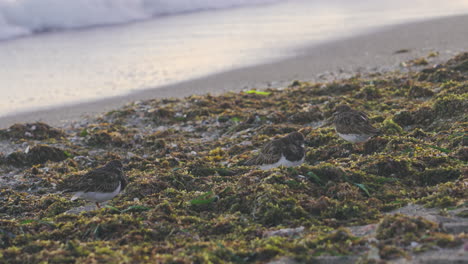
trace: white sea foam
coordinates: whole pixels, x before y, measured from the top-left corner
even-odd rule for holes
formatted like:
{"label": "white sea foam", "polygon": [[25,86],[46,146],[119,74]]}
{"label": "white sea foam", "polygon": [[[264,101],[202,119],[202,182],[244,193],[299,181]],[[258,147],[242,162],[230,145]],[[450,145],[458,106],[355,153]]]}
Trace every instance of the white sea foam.
{"label": "white sea foam", "polygon": [[0,40],[46,31],[59,30],[87,27],[102,25],[110,25],[148,19],[153,17],[212,9],[216,9],[227,8],[244,5],[253,5],[277,1],[279,0],[0,0]]}

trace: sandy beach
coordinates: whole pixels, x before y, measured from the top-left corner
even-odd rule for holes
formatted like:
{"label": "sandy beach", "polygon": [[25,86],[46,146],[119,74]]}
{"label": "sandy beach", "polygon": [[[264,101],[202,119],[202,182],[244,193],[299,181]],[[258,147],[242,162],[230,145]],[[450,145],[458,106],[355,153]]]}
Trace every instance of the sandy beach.
{"label": "sandy beach", "polygon": [[[441,263],[448,264],[465,263],[468,258],[468,224],[467,181],[468,143],[466,136],[468,100],[468,14],[383,27],[371,24],[363,34],[346,30],[346,23],[339,23],[339,33],[330,41],[314,44],[298,41],[289,58],[251,67],[241,67],[189,81],[102,100],[13,115],[0,118],[0,263],[290,263]],[[88,89],[100,90],[90,76],[60,64],[51,56],[34,57],[33,51],[2,61],[4,65],[0,113],[22,109],[19,104],[51,103],[62,90],[77,98]],[[108,42],[86,59],[80,58],[80,66],[97,75],[106,73],[93,66],[98,60],[115,63],[98,56],[110,46]],[[81,49],[81,41],[63,57],[70,62],[98,45],[94,38],[84,39],[90,49]],[[38,44],[49,49],[45,54],[51,54],[70,44],[66,34],[81,36],[79,32],[50,33],[58,38],[59,48],[51,48],[50,42]],[[207,55],[215,57],[213,49],[206,53],[178,56],[199,66]],[[23,49],[14,41],[4,43],[26,50],[43,40],[40,34],[25,39]],[[67,82],[44,81],[26,73],[47,77],[56,74]],[[264,50],[272,56],[281,49],[270,49],[266,45],[251,57],[259,58]],[[95,29],[99,37],[105,39],[121,35]],[[28,93],[15,84],[21,78],[30,83]],[[25,100],[13,100],[8,91],[27,96]],[[284,27],[273,39],[292,40],[283,35]],[[123,61],[122,66],[138,68],[134,61]],[[128,80],[133,84],[146,75],[138,74]],[[234,58],[249,53],[231,49]],[[111,49],[112,55],[130,47],[122,44],[120,49]],[[101,92],[95,98],[111,97],[111,93]],[[254,36],[245,46],[252,47],[258,39]],[[178,50],[190,52],[191,42]],[[173,61],[169,60],[154,67],[159,69]],[[129,56],[137,61],[151,56]],[[150,55],[137,45],[138,54]],[[140,38],[135,38],[137,43],[151,46]],[[208,59],[204,65],[219,65]],[[203,48],[216,46],[209,42]],[[430,6],[436,9],[444,4]],[[365,140],[358,145],[356,139]]]}
{"label": "sandy beach", "polygon": [[[137,92],[122,96],[110,98],[92,102],[17,114],[0,118],[0,128],[5,128],[15,123],[42,121],[55,126],[65,126],[86,116],[95,116],[134,101],[154,98],[177,97],[183,97],[193,94],[217,94],[228,91],[239,91],[244,89],[274,87],[281,87],[296,79],[319,81],[323,78],[328,79],[348,77],[358,72],[383,71],[398,69],[401,62],[427,55],[434,50],[440,54],[429,63],[434,63],[444,60],[466,49],[468,41],[468,15],[463,15],[397,25],[387,27],[362,35],[302,48],[298,56],[272,63],[238,69],[180,83]],[[409,51],[404,53],[394,53],[402,48]]]}

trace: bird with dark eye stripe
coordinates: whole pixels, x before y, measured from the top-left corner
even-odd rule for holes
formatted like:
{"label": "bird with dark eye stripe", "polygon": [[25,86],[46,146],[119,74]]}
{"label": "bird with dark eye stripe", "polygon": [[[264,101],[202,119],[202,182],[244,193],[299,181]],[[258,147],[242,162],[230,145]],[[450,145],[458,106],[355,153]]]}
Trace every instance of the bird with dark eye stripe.
{"label": "bird with dark eye stripe", "polygon": [[302,133],[298,132],[293,132],[283,137],[270,141],[263,146],[258,155],[246,161],[244,165],[254,165],[259,166],[260,169],[265,170],[281,166],[288,167],[298,166],[302,164],[304,160],[305,156],[304,137]]}
{"label": "bird with dark eye stripe", "polygon": [[335,108],[334,119],[335,130],[340,137],[345,140],[352,143],[362,143],[366,141],[370,138],[380,133],[380,132],[377,128],[373,127],[365,113],[351,109],[348,105],[340,105]]}
{"label": "bird with dark eye stripe", "polygon": [[128,182],[127,178],[123,172],[123,166],[120,160],[112,160],[104,166],[94,169],[83,175],[67,179],[67,181],[62,183],[60,189],[64,190],[64,192],[75,192],[71,200],[75,200],[81,198],[90,201],[95,202],[97,207],[101,208],[99,203],[112,199],[125,189]]}

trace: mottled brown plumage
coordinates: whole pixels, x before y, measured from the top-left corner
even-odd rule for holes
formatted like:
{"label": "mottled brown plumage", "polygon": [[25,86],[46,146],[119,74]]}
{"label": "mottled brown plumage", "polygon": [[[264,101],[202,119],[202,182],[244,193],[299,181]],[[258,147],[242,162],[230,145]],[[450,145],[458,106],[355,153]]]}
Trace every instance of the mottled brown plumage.
{"label": "mottled brown plumage", "polygon": [[277,167],[282,165],[285,166],[295,166],[299,165],[303,162],[305,155],[304,140],[304,136],[299,132],[292,132],[286,136],[278,139],[273,140],[265,144],[260,151],[258,155],[246,161],[244,165],[255,165],[260,166],[261,169],[267,169]]}
{"label": "mottled brown plumage", "polygon": [[348,141],[355,143],[360,143],[365,141],[371,137],[381,132],[376,128],[372,126],[367,116],[364,112],[357,111],[352,109],[347,105],[341,105],[336,107],[336,111],[334,115],[334,121],[335,129],[339,136]]}
{"label": "mottled brown plumage", "polygon": [[106,200],[111,199],[125,188],[128,182],[126,177],[123,172],[123,166],[120,160],[113,160],[106,164],[105,166],[94,169],[83,175],[67,179],[59,188],[64,190],[64,192],[75,192],[75,196],[71,199],[83,198],[91,201],[95,201],[97,206],[100,207],[98,203]]}

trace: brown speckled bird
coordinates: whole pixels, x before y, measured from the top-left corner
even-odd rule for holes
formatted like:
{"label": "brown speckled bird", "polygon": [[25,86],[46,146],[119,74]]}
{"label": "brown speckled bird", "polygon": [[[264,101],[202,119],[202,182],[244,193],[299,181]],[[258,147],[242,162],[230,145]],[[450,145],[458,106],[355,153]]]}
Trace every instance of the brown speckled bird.
{"label": "brown speckled bird", "polygon": [[71,200],[75,200],[81,198],[90,201],[95,202],[98,208],[100,208],[99,203],[112,199],[122,191],[123,191],[128,182],[127,178],[123,172],[123,166],[120,160],[112,160],[104,166],[94,169],[83,175],[67,179],[67,181],[62,183],[61,189],[65,192],[75,192]]}
{"label": "brown speckled bird", "polygon": [[305,157],[304,138],[303,134],[299,132],[292,132],[284,137],[270,141],[263,146],[258,155],[246,161],[244,165],[254,165],[259,166],[260,169],[265,170],[281,166],[290,167],[294,166],[298,166],[303,163]]}
{"label": "brown speckled bird", "polygon": [[352,143],[362,143],[366,141],[373,136],[381,132],[378,129],[372,126],[367,116],[364,112],[357,111],[352,109],[347,105],[341,105],[336,107],[334,115],[334,121],[335,129],[338,135],[343,139]]}

